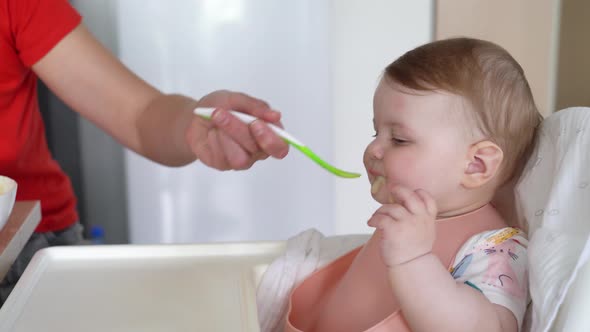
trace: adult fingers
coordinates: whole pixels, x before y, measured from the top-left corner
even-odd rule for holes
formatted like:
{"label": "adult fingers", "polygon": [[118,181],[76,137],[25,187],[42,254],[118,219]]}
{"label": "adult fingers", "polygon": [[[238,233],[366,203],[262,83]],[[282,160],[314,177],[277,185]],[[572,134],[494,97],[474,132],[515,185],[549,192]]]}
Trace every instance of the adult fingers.
{"label": "adult fingers", "polygon": [[230,169],[238,170],[242,170],[250,168],[256,160],[256,159],[231,137],[223,132],[219,132],[219,137],[220,147],[223,153],[224,157],[228,164]]}
{"label": "adult fingers", "polygon": [[260,99],[255,98],[244,93],[238,92],[231,92],[228,98],[229,108],[238,111],[246,113],[269,122],[276,123],[280,121],[281,116],[280,112],[275,111],[271,109],[269,105],[264,101]]}
{"label": "adult fingers", "polygon": [[254,153],[259,150],[258,146],[247,125],[226,110],[222,109],[216,109],[212,116],[212,120],[216,127],[226,135],[232,138],[236,142],[240,144],[244,149],[250,153]]}
{"label": "adult fingers", "polygon": [[273,132],[263,121],[256,120],[249,125],[251,133],[255,140],[257,144],[263,152],[275,158],[280,159],[284,158],[287,154],[289,150],[288,144],[280,137]]}

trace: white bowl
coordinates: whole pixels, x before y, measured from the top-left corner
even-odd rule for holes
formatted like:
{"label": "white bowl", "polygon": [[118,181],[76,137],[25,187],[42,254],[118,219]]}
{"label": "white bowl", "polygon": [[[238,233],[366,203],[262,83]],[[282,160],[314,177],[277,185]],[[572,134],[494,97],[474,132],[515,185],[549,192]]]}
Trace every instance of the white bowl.
{"label": "white bowl", "polygon": [[14,205],[17,189],[17,183],[12,179],[8,177],[4,176],[0,176],[0,229],[4,226],[7,221],[10,214]]}

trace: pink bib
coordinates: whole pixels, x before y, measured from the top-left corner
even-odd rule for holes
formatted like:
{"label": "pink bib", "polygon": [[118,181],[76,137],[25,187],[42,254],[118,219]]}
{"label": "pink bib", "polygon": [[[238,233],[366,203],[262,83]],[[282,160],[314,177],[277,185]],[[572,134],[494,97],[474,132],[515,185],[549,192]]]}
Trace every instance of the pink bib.
{"label": "pink bib", "polygon": [[[286,332],[304,331],[333,332],[390,331],[403,332],[410,331],[389,284],[386,268],[380,257],[377,231],[365,245],[355,249],[314,273],[295,288],[291,295],[285,328]],[[474,235],[485,231],[503,228],[507,225],[493,207],[488,204],[477,210],[461,216],[436,220],[437,237],[432,252],[441,260],[442,264],[450,269],[457,252],[466,241]]]}

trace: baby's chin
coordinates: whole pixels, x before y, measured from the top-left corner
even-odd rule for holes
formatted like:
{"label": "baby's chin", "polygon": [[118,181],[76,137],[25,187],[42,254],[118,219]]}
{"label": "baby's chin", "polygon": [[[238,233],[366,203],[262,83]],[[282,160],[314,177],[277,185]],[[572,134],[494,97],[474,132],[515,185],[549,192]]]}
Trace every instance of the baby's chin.
{"label": "baby's chin", "polygon": [[385,200],[385,195],[379,194],[375,195],[373,194],[372,196],[374,200],[381,204],[391,204],[391,202],[386,199]]}

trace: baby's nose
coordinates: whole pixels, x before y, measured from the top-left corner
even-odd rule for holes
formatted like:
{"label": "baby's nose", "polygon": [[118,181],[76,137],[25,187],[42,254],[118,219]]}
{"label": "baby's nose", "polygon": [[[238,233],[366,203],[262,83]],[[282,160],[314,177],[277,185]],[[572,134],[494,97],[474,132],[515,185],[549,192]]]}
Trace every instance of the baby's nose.
{"label": "baby's nose", "polygon": [[367,149],[369,154],[369,157],[372,159],[379,160],[383,158],[383,149],[381,145],[375,139],[374,141],[370,143]]}

